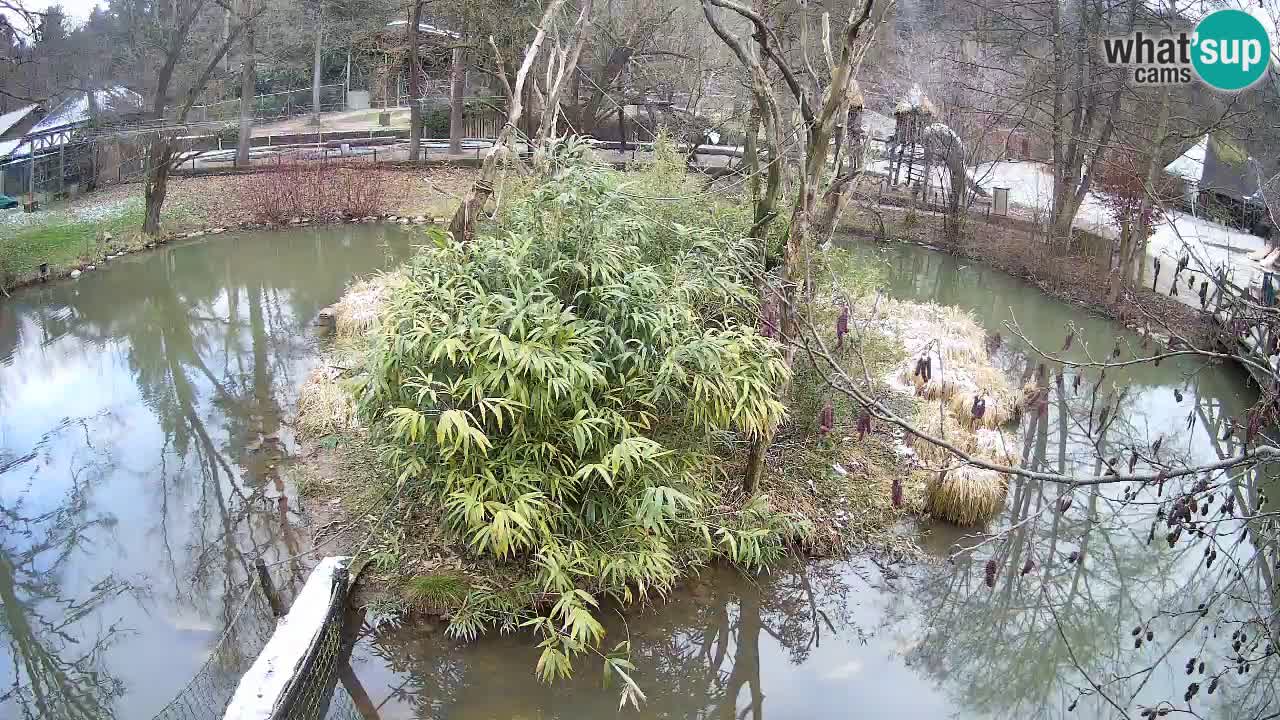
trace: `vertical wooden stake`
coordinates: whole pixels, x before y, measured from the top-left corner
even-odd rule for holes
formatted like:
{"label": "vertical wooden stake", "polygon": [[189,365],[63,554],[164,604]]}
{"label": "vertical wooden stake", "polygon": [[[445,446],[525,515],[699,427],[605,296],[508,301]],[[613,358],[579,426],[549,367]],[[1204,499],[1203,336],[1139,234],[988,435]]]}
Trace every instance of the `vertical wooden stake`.
{"label": "vertical wooden stake", "polygon": [[269,574],[265,563],[261,557],[255,559],[254,564],[262,590],[270,606],[275,617],[281,617],[285,614],[279,597]]}

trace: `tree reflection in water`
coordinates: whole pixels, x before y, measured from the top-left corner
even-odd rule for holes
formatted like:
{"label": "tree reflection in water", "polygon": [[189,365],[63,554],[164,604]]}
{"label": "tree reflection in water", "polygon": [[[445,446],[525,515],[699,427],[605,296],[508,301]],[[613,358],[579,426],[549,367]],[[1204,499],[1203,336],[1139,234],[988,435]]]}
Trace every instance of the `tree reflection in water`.
{"label": "tree reflection in water", "polygon": [[[711,569],[656,608],[613,618],[610,637],[630,637],[634,662],[649,700],[642,706],[645,717],[686,717],[730,720],[767,717],[769,688],[762,673],[762,653],[785,656],[792,664],[803,665],[821,644],[837,638],[858,641],[864,637],[853,616],[849,593],[865,582],[843,564],[821,563],[746,580],[730,570]],[[593,667],[584,665],[574,678],[549,686],[539,683],[532,671],[537,652],[525,636],[490,637],[466,646],[443,637],[437,625],[416,623],[402,627],[365,628],[367,637],[357,654],[356,671],[383,712],[384,720],[401,717],[458,719],[520,716],[611,717],[618,713],[617,688],[602,688]],[[393,675],[381,690],[374,689],[381,665]]]}
{"label": "tree reflection in water", "polygon": [[[19,717],[79,720],[95,720],[114,716],[112,703],[125,689],[106,664],[105,653],[127,631],[114,623],[96,627],[85,620],[121,594],[141,595],[141,588],[108,572],[96,575],[83,593],[64,587],[62,574],[70,559],[84,548],[97,530],[109,530],[114,523],[113,516],[91,514],[89,496],[104,474],[91,461],[72,471],[67,492],[51,509],[42,509],[29,497],[28,488],[0,498],[0,636],[10,652],[0,664],[9,680],[0,688],[0,712],[7,708]],[[13,479],[37,456],[34,452],[25,461],[10,465]],[[81,430],[76,424],[64,424],[63,431]],[[33,467],[28,482],[40,481]]]}
{"label": "tree reflection in water", "polygon": [[[1271,603],[1273,542],[1235,543],[1246,523],[1237,520],[1220,523],[1220,548],[1232,556],[1212,571],[1204,565],[1204,546],[1185,543],[1169,548],[1163,522],[1153,526],[1154,508],[1169,499],[1149,493],[1130,499],[1125,488],[1096,485],[1072,491],[1056,485],[1017,478],[1010,488],[1009,513],[996,535],[966,536],[945,551],[952,563],[924,573],[912,598],[896,607],[897,618],[922,614],[927,630],[908,658],[940,682],[967,714],[996,717],[1113,717],[1139,714],[1141,708],[1179,701],[1188,683],[1206,677],[1197,670],[1202,660],[1211,674],[1233,666],[1216,635],[1239,628],[1242,619],[1274,616]],[[1093,395],[1087,386],[1074,394],[1069,380],[1053,390],[1050,411],[1022,422],[1023,462],[1030,468],[1060,471],[1084,464],[1093,475],[1105,470],[1099,457],[1125,457],[1129,448],[1151,446],[1147,427],[1124,421],[1114,422],[1100,439],[1088,422]],[[1195,707],[1207,717],[1258,718],[1277,711],[1274,671],[1236,679],[1235,672],[1225,675],[1216,697],[1202,697]],[[1190,378],[1188,392],[1198,421],[1162,438],[1166,456],[1192,455],[1207,442],[1226,455],[1237,451],[1217,434],[1225,412],[1222,401],[1200,396],[1198,378]],[[1255,497],[1267,475],[1253,469],[1229,480],[1229,490],[1240,498]],[[985,575],[988,561],[996,562],[995,587],[988,587]],[[1194,656],[1195,678],[1183,671],[1183,663]],[[1070,493],[1071,506],[1060,512],[1059,497]],[[1135,408],[1118,416],[1124,420],[1142,416]],[[1199,611],[1201,601],[1210,606],[1205,620]],[[1128,402],[1138,402],[1141,389]]]}
{"label": "tree reflection in water", "polygon": [[[389,259],[379,231],[342,229],[264,237],[228,237],[211,243],[184,245],[118,262],[105,272],[15,295],[0,307],[0,519],[1,572],[18,576],[10,583],[0,575],[6,617],[3,632],[36,637],[0,649],[0,671],[12,669],[23,678],[0,701],[0,717],[16,706],[31,718],[149,717],[189,680],[239,605],[254,556],[281,562],[274,580],[288,597],[306,581],[308,539],[300,536],[301,511],[292,489],[281,474],[291,448],[290,430],[281,418],[316,356],[310,322],[355,274],[374,271]],[[21,435],[63,422],[63,404],[99,405],[81,424],[50,434],[38,484],[30,482],[33,510],[4,491],[21,485],[22,461],[40,454],[19,446]],[[94,462],[72,481],[61,511],[43,510],[71,462],[89,451]],[[225,643],[215,664],[232,669],[256,652],[257,633]],[[130,581],[148,590],[144,602],[111,604],[110,599],[133,589],[108,573],[129,567]],[[20,404],[53,388],[37,413]],[[108,577],[91,586],[78,580],[91,571]],[[27,661],[26,647],[41,648],[41,662]],[[408,235],[396,243],[395,254],[407,251]],[[92,380],[68,386],[67,376]],[[59,590],[60,578],[77,586]],[[29,610],[26,624],[13,614]]]}

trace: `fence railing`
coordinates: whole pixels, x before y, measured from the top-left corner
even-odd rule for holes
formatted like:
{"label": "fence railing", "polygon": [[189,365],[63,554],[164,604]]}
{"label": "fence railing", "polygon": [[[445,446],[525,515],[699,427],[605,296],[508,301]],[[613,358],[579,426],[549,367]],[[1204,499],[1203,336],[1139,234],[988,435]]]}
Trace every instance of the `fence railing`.
{"label": "fence railing", "polygon": [[[254,117],[255,121],[276,120],[313,112],[313,88],[309,87],[287,91],[254,96]],[[233,99],[194,107],[189,116],[190,120],[196,122],[216,121],[225,122],[237,122],[240,116],[240,99]],[[320,86],[320,105],[323,112],[346,109],[346,87],[340,84]]]}

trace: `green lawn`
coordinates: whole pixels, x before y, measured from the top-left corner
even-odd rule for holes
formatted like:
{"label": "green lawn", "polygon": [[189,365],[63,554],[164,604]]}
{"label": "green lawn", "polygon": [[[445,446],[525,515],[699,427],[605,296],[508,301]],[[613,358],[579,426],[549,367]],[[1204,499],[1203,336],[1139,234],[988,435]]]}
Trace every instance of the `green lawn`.
{"label": "green lawn", "polygon": [[[16,286],[39,276],[39,265],[47,262],[51,276],[61,276],[82,264],[100,262],[108,252],[123,249],[136,241],[137,231],[141,224],[142,212],[141,201],[127,203],[118,209],[104,211],[100,217],[87,218],[54,206],[42,213],[43,218],[32,224],[0,224],[0,279],[6,288]],[[113,239],[110,245],[100,241],[103,233],[110,233]]]}

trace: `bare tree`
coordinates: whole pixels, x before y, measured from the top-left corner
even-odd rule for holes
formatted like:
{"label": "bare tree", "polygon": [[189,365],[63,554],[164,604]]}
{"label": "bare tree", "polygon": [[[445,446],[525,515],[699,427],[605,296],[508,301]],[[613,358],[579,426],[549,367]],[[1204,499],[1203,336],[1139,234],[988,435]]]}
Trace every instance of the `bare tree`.
{"label": "bare tree", "polygon": [[[791,133],[803,137],[803,167],[798,175],[797,198],[792,209],[782,264],[783,315],[780,329],[783,339],[796,337],[800,291],[809,286],[810,252],[817,242],[825,241],[835,224],[835,217],[843,210],[847,190],[862,171],[861,166],[824,184],[836,120],[847,121],[851,107],[861,107],[863,100],[856,76],[874,35],[892,2],[877,7],[874,0],[867,0],[859,7],[855,5],[847,18],[838,52],[824,50],[829,72],[817,88],[805,86],[784,56],[776,33],[760,13],[729,0],[702,0],[704,14],[716,33],[751,73],[753,91],[769,141],[768,155],[775,159],[786,153],[781,136],[782,116],[764,61],[776,67],[799,110],[800,123]],[[728,31],[718,19],[714,7],[729,10],[750,23],[762,58],[748,51],[743,41]],[[771,438],[760,438],[753,443],[744,482],[747,492],[754,492],[764,471],[764,456]],[[824,13],[824,27],[830,22]]]}
{"label": "bare tree", "polygon": [[[207,0],[193,0],[185,6],[174,6],[178,11],[171,16],[168,23],[160,29],[164,38],[160,68],[156,80],[150,115],[153,121],[163,121],[175,77],[180,65],[189,60],[194,50],[190,43],[193,27],[211,5]],[[158,130],[149,145],[147,173],[144,184],[145,211],[142,232],[154,236],[160,232],[160,217],[167,192],[170,173],[181,159],[175,151],[170,131]],[[209,52],[205,61],[198,65],[193,78],[186,87],[183,97],[172,118],[175,125],[184,125],[191,110],[219,68],[222,59],[239,36],[255,19],[256,14],[241,18],[221,42]]]}
{"label": "bare tree", "polygon": [[239,16],[238,21],[244,28],[243,33],[244,37],[241,62],[241,84],[240,113],[236,162],[240,166],[247,167],[250,162],[250,152],[256,97],[255,39],[253,25],[249,20],[253,15],[253,0],[240,0],[238,7]]}
{"label": "bare tree", "polygon": [[498,134],[493,146],[485,156],[477,179],[457,209],[451,221],[450,232],[460,240],[469,241],[474,235],[475,224],[488,199],[494,194],[494,187],[498,177],[499,164],[505,156],[515,151],[515,135],[524,111],[523,98],[525,84],[547,35],[547,29],[565,0],[552,0],[545,10],[513,79],[509,79],[503,68],[505,64],[495,41],[490,36],[490,44],[497,59],[498,74],[508,97],[508,111],[506,121]]}

